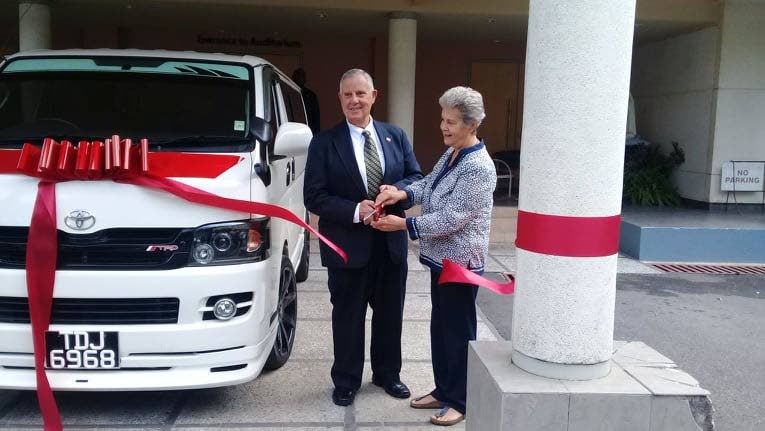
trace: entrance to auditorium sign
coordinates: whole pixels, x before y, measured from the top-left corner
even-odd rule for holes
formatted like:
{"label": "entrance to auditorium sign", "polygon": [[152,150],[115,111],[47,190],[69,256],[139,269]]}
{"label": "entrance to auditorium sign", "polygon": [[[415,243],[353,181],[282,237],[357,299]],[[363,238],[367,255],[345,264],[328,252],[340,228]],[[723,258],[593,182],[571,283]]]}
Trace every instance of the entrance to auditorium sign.
{"label": "entrance to auditorium sign", "polygon": [[482,94],[487,115],[480,128],[479,135],[485,140],[488,152],[493,155],[496,151],[520,150],[521,140],[523,105],[524,65],[519,63],[481,61],[471,63],[470,76],[470,86]]}

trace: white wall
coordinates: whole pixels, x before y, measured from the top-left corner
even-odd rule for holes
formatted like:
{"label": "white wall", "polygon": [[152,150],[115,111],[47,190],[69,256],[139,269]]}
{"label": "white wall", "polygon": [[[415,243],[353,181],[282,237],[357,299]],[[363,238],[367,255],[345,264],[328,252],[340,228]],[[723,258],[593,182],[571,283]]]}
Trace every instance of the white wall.
{"label": "white wall", "polygon": [[[721,26],[722,31],[720,56],[719,79],[713,149],[711,161],[712,180],[709,195],[710,202],[725,202],[726,193],[720,191],[720,174],[722,162],[733,160],[752,160],[765,161],[765,2],[739,1],[728,0],[725,4]],[[752,192],[746,193],[738,192],[737,201],[757,203],[762,202],[762,194]]]}
{"label": "white wall", "polygon": [[645,138],[661,145],[667,155],[671,150],[673,141],[677,141],[685,152],[686,160],[676,171],[674,181],[682,197],[700,201],[707,201],[712,173],[709,168],[714,138],[713,125],[716,92],[715,88],[719,32],[718,28],[713,27],[638,47],[634,50],[631,88],[636,106],[637,132]]}

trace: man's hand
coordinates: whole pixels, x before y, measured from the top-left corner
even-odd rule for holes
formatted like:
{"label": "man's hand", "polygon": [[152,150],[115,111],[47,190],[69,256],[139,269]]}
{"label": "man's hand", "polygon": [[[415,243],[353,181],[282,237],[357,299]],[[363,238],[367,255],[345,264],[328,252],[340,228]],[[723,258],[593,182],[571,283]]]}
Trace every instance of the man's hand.
{"label": "man's hand", "polygon": [[359,203],[359,216],[365,225],[369,225],[372,220],[372,217],[367,217],[375,211],[375,203],[370,200],[364,200]]}
{"label": "man's hand", "polygon": [[404,218],[393,215],[387,215],[382,217],[381,217],[376,221],[372,221],[372,227],[378,230],[388,232],[406,230],[406,222]]}
{"label": "man's hand", "polygon": [[393,205],[402,200],[407,199],[407,195],[405,191],[396,189],[394,186],[384,185],[380,187],[380,192],[376,198],[375,205],[380,206],[386,206]]}

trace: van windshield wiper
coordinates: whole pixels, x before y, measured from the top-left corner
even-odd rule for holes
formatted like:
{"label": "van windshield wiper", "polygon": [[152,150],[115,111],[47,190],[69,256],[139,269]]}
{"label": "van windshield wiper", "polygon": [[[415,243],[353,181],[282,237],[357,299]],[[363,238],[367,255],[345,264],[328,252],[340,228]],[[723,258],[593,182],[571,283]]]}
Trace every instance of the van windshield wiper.
{"label": "van windshield wiper", "polygon": [[247,142],[246,138],[226,136],[195,135],[197,136],[188,136],[168,138],[149,138],[149,143],[151,146],[168,147],[173,147],[184,146],[184,147],[228,144],[237,145]]}

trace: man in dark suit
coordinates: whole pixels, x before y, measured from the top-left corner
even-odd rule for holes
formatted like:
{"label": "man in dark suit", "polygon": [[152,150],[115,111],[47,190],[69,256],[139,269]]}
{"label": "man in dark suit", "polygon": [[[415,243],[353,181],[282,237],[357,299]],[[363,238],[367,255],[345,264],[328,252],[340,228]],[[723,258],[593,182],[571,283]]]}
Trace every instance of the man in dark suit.
{"label": "man in dark suit", "polygon": [[[331,374],[335,388],[332,395],[335,405],[346,406],[352,404],[361,383],[364,360],[365,317],[368,303],[373,311],[370,357],[374,384],[383,387],[389,395],[399,398],[409,398],[409,389],[400,381],[402,320],[407,272],[407,239],[405,231],[382,232],[369,227],[374,209],[374,200],[382,184],[390,184],[401,188],[421,178],[422,174],[407,137],[399,127],[373,120],[370,114],[377,92],[368,73],[360,69],[350,69],[340,80],[339,98],[345,118],[340,124],[315,136],[310,144],[305,175],[304,197],[306,209],[319,216],[319,231],[348,253],[347,264],[324,244],[320,246],[322,265],[328,268],[328,285],[331,296],[334,358]],[[385,212],[403,216],[403,209],[389,206]]]}

